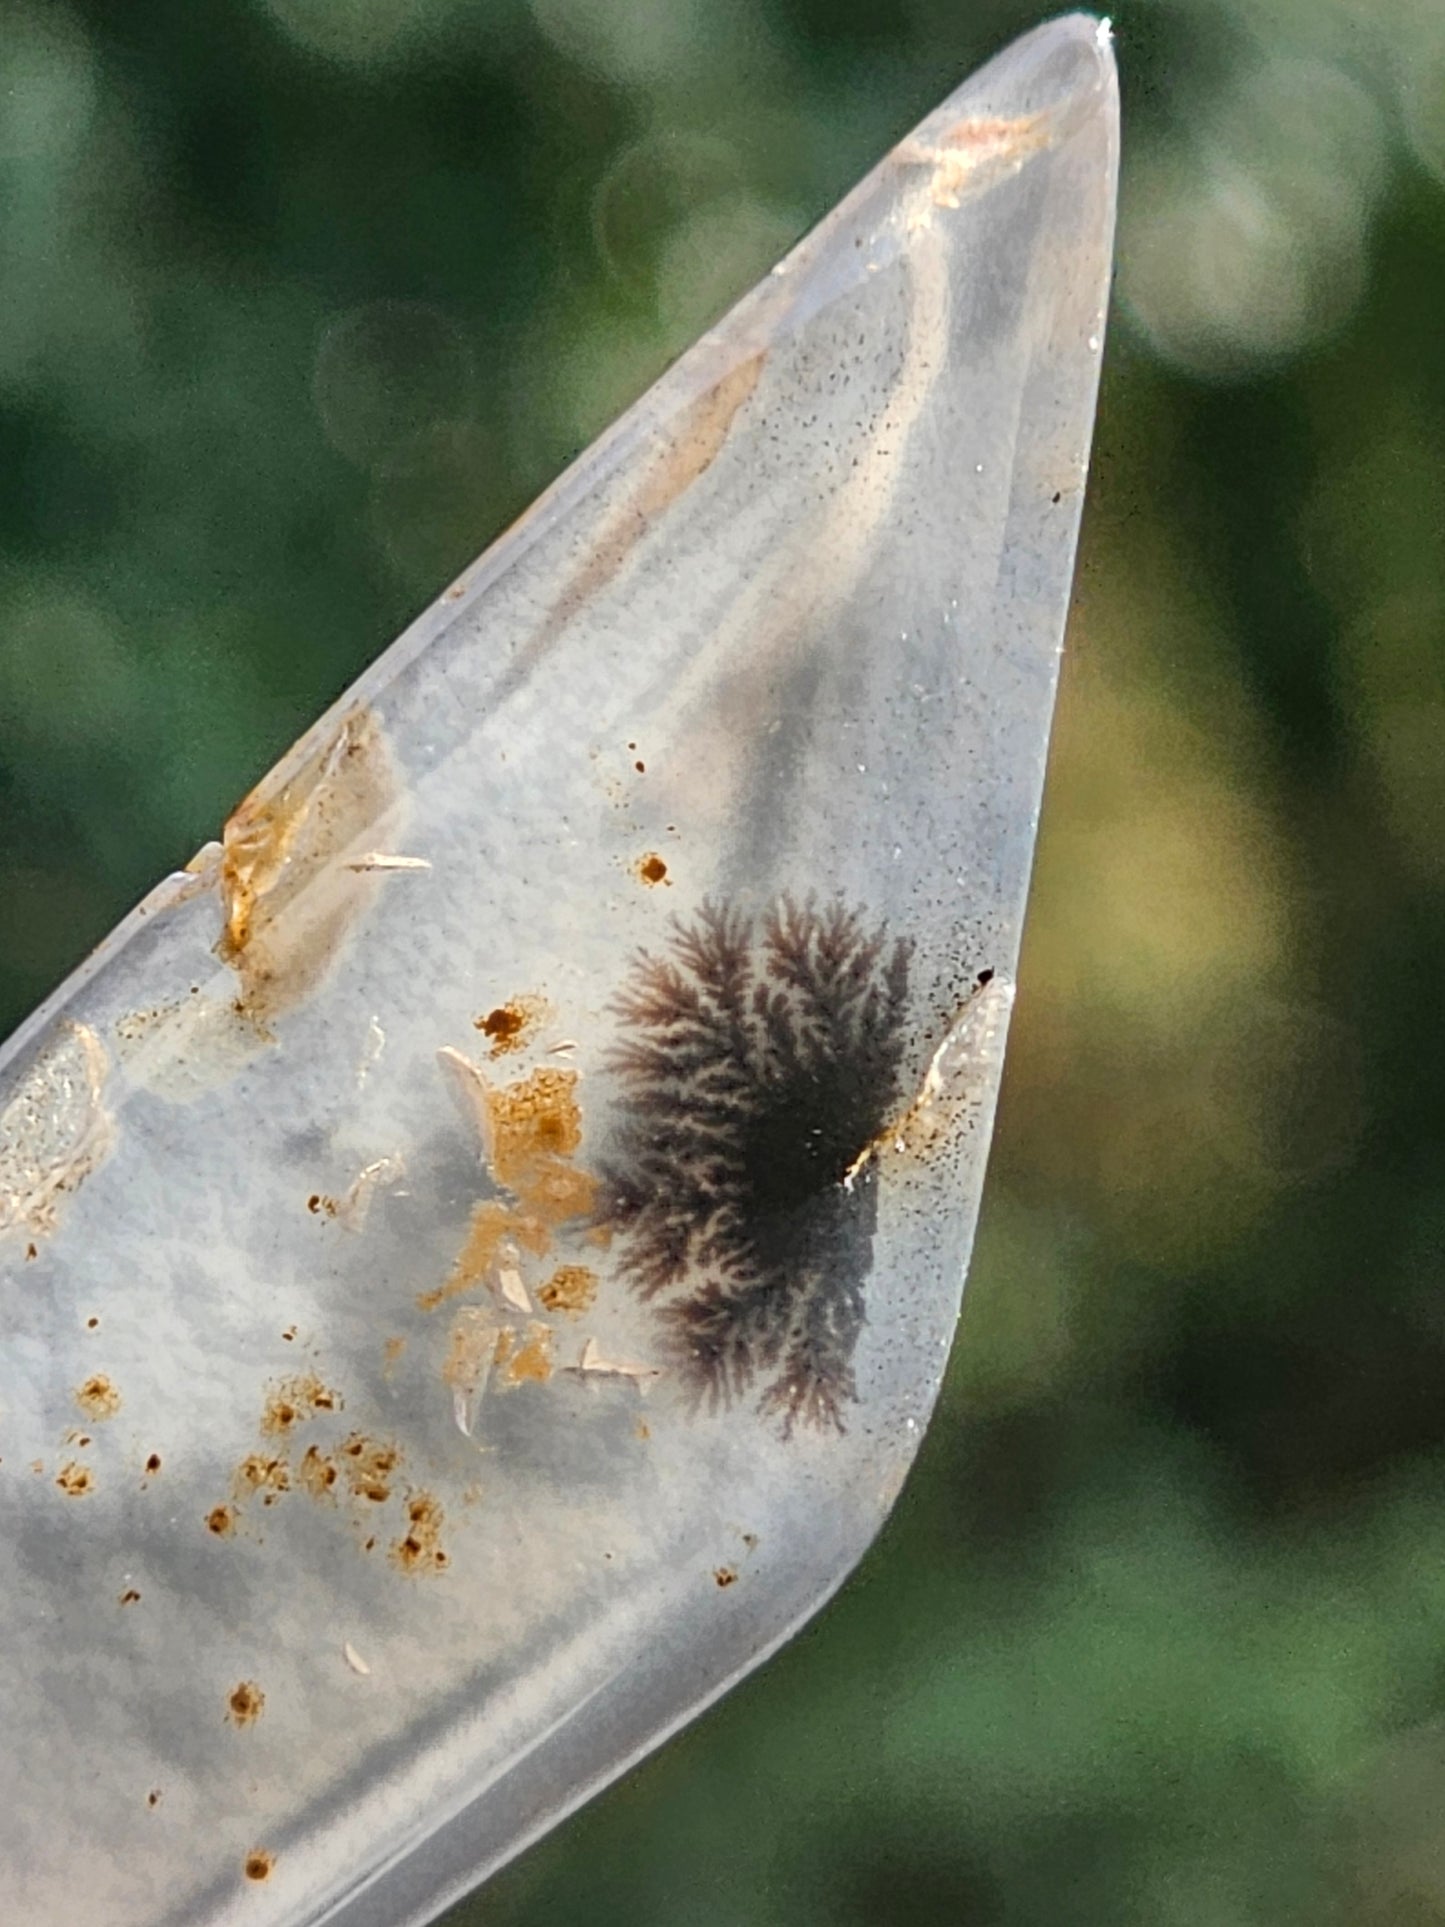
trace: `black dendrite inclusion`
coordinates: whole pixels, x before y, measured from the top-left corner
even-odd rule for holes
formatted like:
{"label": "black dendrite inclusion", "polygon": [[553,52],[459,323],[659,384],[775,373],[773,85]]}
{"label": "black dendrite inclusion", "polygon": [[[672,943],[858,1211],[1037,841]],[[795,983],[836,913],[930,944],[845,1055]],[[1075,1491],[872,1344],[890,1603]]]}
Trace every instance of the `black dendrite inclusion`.
{"label": "black dendrite inclusion", "polygon": [[618,1236],[621,1268],[640,1296],[657,1302],[669,1358],[697,1399],[717,1408],[760,1388],[759,1409],[780,1419],[785,1437],[799,1424],[844,1430],[843,1407],[856,1396],[853,1356],[865,1318],[864,1291],[876,1218],[875,1161],[865,1154],[897,1110],[911,946],[839,902],[818,907],[811,898],[800,904],[786,898],[758,920],[710,903],[674,931],[664,954],[641,953],[613,1007],[623,1029],[609,1066],[621,1079],[620,1124],[605,1174],[603,1218]]}

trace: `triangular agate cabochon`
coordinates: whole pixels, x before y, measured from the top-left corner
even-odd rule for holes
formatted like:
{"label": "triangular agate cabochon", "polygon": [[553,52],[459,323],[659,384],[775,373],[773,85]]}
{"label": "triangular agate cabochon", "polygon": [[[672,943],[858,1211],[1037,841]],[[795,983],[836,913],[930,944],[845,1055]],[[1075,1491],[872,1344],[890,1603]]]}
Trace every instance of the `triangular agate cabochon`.
{"label": "triangular agate cabochon", "polygon": [[440,600],[254,793],[188,875],[167,881],[7,1048],[0,1066],[0,1419],[6,1564],[0,1843],[10,1917],[29,1922],[395,1922],[425,1918],[715,1696],[819,1606],[869,1543],[901,1484],[938,1390],[972,1236],[1020,933],[1091,426],[1111,242],[1117,106],[1106,30],[1073,17],[1018,42],[922,125]]}

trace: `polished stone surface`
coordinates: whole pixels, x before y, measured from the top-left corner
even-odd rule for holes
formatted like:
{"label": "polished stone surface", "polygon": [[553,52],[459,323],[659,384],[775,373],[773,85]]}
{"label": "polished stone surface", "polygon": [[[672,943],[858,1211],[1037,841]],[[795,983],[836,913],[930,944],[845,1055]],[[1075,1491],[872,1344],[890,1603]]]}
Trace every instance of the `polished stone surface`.
{"label": "polished stone surface", "polygon": [[421,1920],[679,1724],[785,1638],[836,1588],[886,1516],[927,1422],[951,1340],[976,1214],[1015,970],[1095,400],[1112,234],[1118,108],[1107,32],[1076,16],[1021,40],[943,105],[422,617],[251,796],[187,874],[164,883],[0,1056],[0,1490],[4,1542],[0,1839],[9,1907],[27,1922]]}

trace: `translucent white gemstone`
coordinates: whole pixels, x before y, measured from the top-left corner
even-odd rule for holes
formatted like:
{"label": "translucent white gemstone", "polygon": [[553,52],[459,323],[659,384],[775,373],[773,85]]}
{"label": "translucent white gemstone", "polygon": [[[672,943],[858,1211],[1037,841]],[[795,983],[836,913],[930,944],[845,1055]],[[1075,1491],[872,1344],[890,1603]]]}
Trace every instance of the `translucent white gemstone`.
{"label": "translucent white gemstone", "polygon": [[10,1915],[28,1922],[377,1922],[424,1918],[703,1705],[790,1634],[844,1578],[899,1490],[936,1393],[972,1236],[1015,968],[1095,395],[1113,216],[1117,102],[1107,35],[1076,17],[1024,39],[945,103],[430,609],[265,781],[185,875],[163,884],[0,1056],[0,1401],[5,1533],[0,1861]]}

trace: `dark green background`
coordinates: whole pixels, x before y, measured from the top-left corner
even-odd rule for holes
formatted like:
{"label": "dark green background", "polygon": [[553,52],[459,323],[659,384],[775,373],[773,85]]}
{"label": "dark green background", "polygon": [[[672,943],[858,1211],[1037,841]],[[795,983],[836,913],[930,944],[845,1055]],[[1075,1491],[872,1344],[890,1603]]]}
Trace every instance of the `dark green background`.
{"label": "dark green background", "polygon": [[[1445,928],[1445,10],[1420,0],[1130,5],[1116,19],[1128,117],[1120,282],[1017,1027],[974,1277],[946,1398],[894,1520],[846,1594],[795,1645],[715,1714],[504,1875],[461,1918],[510,1923],[1139,1923],[1142,1927],[1445,1922],[1445,1218],[1440,991]],[[56,983],[158,874],[183,862],[292,737],[650,376],[974,64],[1040,13],[1014,0],[133,0],[9,0],[0,29],[0,1034]]]}

